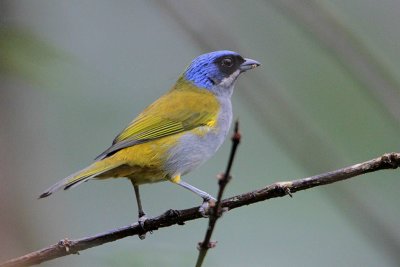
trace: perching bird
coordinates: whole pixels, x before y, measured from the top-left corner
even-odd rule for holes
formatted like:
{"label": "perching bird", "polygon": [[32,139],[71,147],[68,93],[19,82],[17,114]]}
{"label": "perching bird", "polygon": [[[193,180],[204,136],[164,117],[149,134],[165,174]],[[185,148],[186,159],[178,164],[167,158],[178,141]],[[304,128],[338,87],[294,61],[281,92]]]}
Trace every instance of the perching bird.
{"label": "perching bird", "polygon": [[60,189],[69,189],[89,180],[122,177],[129,178],[134,188],[138,207],[139,221],[145,220],[145,214],[142,208],[139,192],[139,185],[163,181],[170,181],[189,190],[203,198],[202,213],[210,200],[215,200],[211,195],[181,180],[181,176],[185,175],[214,155],[225,139],[231,124],[232,116],[231,98],[236,80],[241,73],[261,65],[257,61],[244,58],[235,52],[229,51],[216,51],[196,57],[170,90],[139,114],[114,140],[111,146],[96,158],[95,162],[86,168],[71,175],[60,181],[41,194],[40,198],[46,197]]}

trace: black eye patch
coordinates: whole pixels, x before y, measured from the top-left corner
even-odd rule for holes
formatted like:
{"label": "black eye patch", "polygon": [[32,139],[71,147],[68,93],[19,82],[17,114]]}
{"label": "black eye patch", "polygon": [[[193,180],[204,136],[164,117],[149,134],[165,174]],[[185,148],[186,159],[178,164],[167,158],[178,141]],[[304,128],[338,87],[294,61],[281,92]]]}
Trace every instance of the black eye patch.
{"label": "black eye patch", "polygon": [[217,65],[219,70],[227,76],[229,76],[239,68],[241,64],[245,61],[241,56],[237,55],[224,55],[226,56],[222,56],[216,59],[214,63]]}

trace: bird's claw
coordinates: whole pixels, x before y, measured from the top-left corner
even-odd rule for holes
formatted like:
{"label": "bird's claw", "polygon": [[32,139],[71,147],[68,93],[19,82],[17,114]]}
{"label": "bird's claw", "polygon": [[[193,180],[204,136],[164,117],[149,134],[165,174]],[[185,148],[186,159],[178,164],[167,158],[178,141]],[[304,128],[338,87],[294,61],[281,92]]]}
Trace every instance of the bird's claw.
{"label": "bird's claw", "polygon": [[204,200],[202,204],[199,209],[199,211],[202,216],[202,217],[207,218],[209,217],[209,210],[215,206],[216,201],[217,200],[211,197],[209,198]]}
{"label": "bird's claw", "polygon": [[143,231],[143,233],[139,234],[139,238],[142,240],[144,240],[146,237],[146,230],[144,226],[144,224],[147,219],[147,218],[144,213],[143,215],[139,217],[138,222]]}

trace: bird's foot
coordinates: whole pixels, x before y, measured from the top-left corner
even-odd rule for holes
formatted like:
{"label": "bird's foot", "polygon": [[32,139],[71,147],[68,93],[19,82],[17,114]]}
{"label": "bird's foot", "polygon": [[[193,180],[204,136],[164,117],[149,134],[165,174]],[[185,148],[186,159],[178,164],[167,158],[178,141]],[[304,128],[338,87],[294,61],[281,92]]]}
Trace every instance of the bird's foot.
{"label": "bird's foot", "polygon": [[138,222],[143,231],[143,233],[140,233],[139,236],[140,239],[143,240],[146,238],[146,232],[147,232],[144,226],[144,224],[147,219],[146,215],[143,213],[144,214],[139,214],[139,217]]}
{"label": "bird's foot", "polygon": [[202,217],[206,218],[210,216],[209,215],[210,209],[211,209],[215,206],[216,202],[216,199],[212,197],[210,197],[206,199],[205,198],[202,204],[199,209],[200,214],[201,212]]}

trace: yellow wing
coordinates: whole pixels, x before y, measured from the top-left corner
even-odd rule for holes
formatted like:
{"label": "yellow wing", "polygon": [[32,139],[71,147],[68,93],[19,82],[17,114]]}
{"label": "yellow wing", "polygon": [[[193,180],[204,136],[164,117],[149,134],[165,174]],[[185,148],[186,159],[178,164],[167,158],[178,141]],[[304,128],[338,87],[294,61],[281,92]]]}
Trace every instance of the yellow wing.
{"label": "yellow wing", "polygon": [[95,159],[98,160],[105,158],[124,148],[182,132],[191,130],[198,127],[207,125],[212,126],[215,122],[219,109],[219,104],[215,96],[207,90],[195,88],[192,84],[180,80],[173,89],[149,106],[134,120],[114,139],[112,146],[105,151]]}

